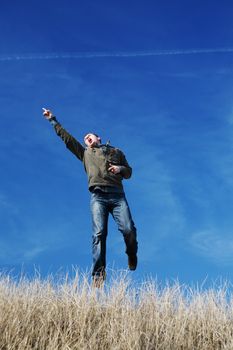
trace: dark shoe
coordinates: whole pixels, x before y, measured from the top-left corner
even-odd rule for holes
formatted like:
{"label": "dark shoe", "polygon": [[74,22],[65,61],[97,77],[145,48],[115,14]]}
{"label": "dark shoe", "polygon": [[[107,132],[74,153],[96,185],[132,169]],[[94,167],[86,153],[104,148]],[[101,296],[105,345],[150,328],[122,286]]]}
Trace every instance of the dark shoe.
{"label": "dark shoe", "polygon": [[128,266],[129,270],[133,271],[136,270],[137,264],[137,255],[135,254],[131,255],[128,255]]}

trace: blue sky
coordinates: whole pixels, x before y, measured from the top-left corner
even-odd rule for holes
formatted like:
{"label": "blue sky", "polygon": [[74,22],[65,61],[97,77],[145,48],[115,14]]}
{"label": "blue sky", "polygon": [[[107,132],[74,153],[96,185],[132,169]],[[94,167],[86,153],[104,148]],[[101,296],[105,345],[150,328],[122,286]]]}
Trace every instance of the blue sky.
{"label": "blue sky", "polygon": [[[133,170],[133,177],[123,183],[138,232],[139,248],[139,267],[132,277],[141,280],[149,276],[164,280],[178,279],[186,283],[201,282],[206,278],[214,280],[220,277],[232,281],[233,253],[233,84],[233,27],[232,23],[233,5],[231,1],[82,1],[22,1],[13,3],[9,2],[1,3],[0,20],[1,45],[0,50],[0,98],[2,122],[0,144],[1,178],[0,199],[0,268],[4,270],[32,272],[35,266],[45,275],[76,266],[82,270],[91,270],[91,225],[87,181],[82,164],[66,149],[49,124],[42,116],[42,106],[52,109],[63,126],[79,140],[90,130],[101,135],[103,141],[111,140],[111,144],[123,150]],[[127,264],[122,237],[114,222],[110,219],[107,258],[109,269],[125,269]]]}

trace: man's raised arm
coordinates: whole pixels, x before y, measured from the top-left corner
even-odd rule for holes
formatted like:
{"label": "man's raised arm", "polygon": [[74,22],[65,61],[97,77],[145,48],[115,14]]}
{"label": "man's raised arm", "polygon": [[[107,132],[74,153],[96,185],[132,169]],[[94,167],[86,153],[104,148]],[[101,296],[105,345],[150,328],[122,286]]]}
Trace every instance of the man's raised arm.
{"label": "man's raised arm", "polygon": [[42,108],[44,117],[53,125],[56,132],[59,137],[63,140],[66,145],[67,148],[77,157],[82,161],[83,161],[84,151],[85,150],[83,146],[70,134],[64,129],[50,110],[45,108]]}

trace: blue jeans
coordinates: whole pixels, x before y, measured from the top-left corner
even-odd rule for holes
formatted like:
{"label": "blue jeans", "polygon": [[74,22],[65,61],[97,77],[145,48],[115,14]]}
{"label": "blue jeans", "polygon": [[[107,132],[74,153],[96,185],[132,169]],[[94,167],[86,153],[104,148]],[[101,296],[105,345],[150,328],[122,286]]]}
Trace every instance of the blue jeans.
{"label": "blue jeans", "polygon": [[92,239],[93,267],[92,276],[98,276],[104,273],[106,265],[106,243],[108,228],[107,229],[109,213],[112,215],[120,230],[123,235],[126,247],[126,255],[133,255],[137,253],[137,248],[136,229],[133,222],[128,204],[124,193],[107,193],[99,191],[91,194],[91,207],[93,231]]}

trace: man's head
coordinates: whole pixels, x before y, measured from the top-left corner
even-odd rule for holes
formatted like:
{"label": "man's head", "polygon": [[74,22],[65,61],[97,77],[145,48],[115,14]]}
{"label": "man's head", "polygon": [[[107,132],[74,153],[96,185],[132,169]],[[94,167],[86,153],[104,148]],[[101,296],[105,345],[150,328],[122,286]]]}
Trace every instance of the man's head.
{"label": "man's head", "polygon": [[101,143],[101,139],[97,134],[91,133],[87,133],[89,134],[85,135],[84,140],[85,144],[89,147],[95,147],[95,146],[100,144]]}

